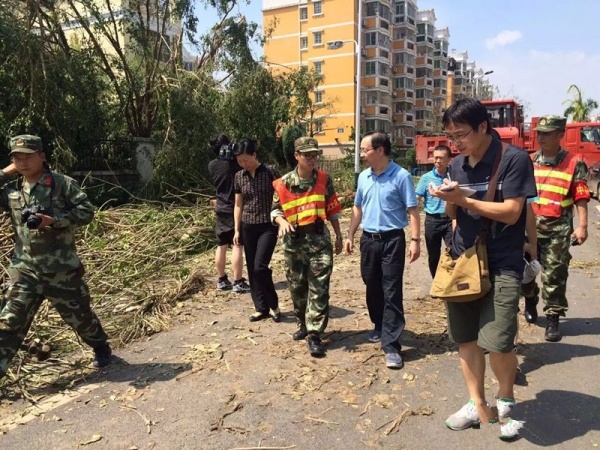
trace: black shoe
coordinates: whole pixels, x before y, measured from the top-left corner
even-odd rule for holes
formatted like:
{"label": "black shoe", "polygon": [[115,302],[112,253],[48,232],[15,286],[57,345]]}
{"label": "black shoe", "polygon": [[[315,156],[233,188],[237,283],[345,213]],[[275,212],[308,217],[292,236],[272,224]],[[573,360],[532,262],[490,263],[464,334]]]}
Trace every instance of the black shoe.
{"label": "black shoe", "polygon": [[281,322],[281,320],[282,316],[280,312],[272,314],[272,318],[273,322],[277,323]]}
{"label": "black shoe", "polygon": [[537,310],[538,298],[537,296],[533,298],[525,298],[525,309],[524,313],[525,319],[527,323],[536,323],[538,316]]}
{"label": "black shoe", "polygon": [[300,327],[293,335],[293,340],[300,341],[298,340],[303,340],[307,337],[308,333],[305,325],[300,325]]}
{"label": "black shoe", "polygon": [[555,314],[549,314],[551,315],[546,315],[547,321],[545,335],[545,340],[552,342],[557,342],[561,340],[561,335],[559,331],[559,315]]}
{"label": "black shoe", "polygon": [[260,321],[266,319],[268,319],[270,316],[268,312],[259,312],[254,314],[249,318],[250,322],[255,322]]}
{"label": "black shoe", "polygon": [[95,356],[93,362],[93,368],[101,368],[105,367],[109,365],[111,360],[112,351],[109,345],[105,344],[104,346],[98,347],[94,349]]}
{"label": "black shoe", "polygon": [[308,335],[307,342],[308,348],[311,356],[316,357],[321,357],[325,356],[325,349],[319,336],[312,333]]}

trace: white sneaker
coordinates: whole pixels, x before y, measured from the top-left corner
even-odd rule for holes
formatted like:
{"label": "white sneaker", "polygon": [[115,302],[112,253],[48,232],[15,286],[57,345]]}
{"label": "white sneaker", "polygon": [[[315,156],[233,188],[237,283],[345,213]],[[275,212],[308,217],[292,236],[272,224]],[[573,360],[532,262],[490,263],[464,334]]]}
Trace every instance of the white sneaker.
{"label": "white sneaker", "polygon": [[514,399],[506,398],[497,399],[496,405],[498,412],[499,420],[502,421],[506,417],[510,416],[512,409],[515,405]]}
{"label": "white sneaker", "polygon": [[501,429],[500,440],[510,440],[514,439],[519,436],[519,431],[523,426],[525,422],[511,419],[507,424],[501,425]]}
{"label": "white sneaker", "polygon": [[480,419],[476,408],[473,401],[471,399],[468,403],[463,406],[460,410],[453,414],[447,419],[445,423],[448,428],[456,431],[463,430],[471,427],[480,423]]}

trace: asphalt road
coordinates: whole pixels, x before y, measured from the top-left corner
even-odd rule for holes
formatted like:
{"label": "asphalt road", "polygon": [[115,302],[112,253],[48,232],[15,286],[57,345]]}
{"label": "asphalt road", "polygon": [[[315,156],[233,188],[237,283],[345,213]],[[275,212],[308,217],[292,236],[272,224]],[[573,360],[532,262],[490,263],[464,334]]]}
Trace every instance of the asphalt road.
{"label": "asphalt road", "polygon": [[[590,240],[583,246],[573,248],[574,260],[568,287],[570,311],[559,327],[564,336],[560,343],[544,342],[543,316],[537,325],[522,325],[519,350],[521,372],[516,390],[518,401],[512,417],[526,421],[519,440],[508,444],[499,440],[497,424],[453,433],[444,426],[444,419],[467,401],[455,350],[433,327],[433,316],[423,318],[432,321],[431,333],[408,333],[405,352],[406,366],[398,372],[385,369],[379,348],[364,341],[368,325],[356,257],[333,276],[343,282],[335,286],[336,305],[333,309],[327,358],[316,360],[307,357],[304,344],[291,341],[290,334],[295,330],[284,288],[280,291],[285,313],[284,324],[262,323],[252,326],[248,321],[250,298],[216,296],[210,292],[196,302],[183,306],[173,329],[118,351],[118,361],[110,368],[70,391],[53,395],[35,407],[25,410],[0,424],[8,432],[0,437],[0,449],[203,449],[256,448],[339,449],[372,448],[401,449],[456,449],[557,447],[563,449],[597,448],[600,444],[600,312],[598,271],[600,267],[600,216],[594,199],[590,205]],[[407,269],[411,280],[408,328],[425,314],[421,309],[428,289],[425,257]],[[491,401],[496,383],[490,372],[486,377]]]}

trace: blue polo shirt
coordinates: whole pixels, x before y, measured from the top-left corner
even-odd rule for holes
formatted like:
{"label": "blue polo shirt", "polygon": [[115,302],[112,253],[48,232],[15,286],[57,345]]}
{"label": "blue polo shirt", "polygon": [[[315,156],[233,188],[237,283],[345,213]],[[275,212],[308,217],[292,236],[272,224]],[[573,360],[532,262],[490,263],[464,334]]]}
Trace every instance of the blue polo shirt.
{"label": "blue polo shirt", "polygon": [[[508,225],[499,221],[493,222],[487,238],[487,249],[490,272],[496,274],[510,275],[521,280],[524,267],[523,252],[527,208],[524,206],[521,214],[515,225]],[[509,198],[525,197],[526,199],[533,198],[537,195],[532,162],[526,151],[509,145],[498,170],[498,182],[494,201],[499,202]],[[468,187],[477,191],[472,197],[482,201],[489,188],[489,180],[496,154],[501,151],[501,142],[494,139],[482,158],[473,168],[469,165],[467,156],[459,155],[449,164],[449,172],[453,181],[457,181],[461,187]],[[481,229],[481,216],[467,209],[457,208],[456,227],[453,234],[451,251],[453,258],[458,258],[468,247],[472,246]]]}
{"label": "blue polo shirt", "polygon": [[378,175],[373,172],[371,168],[364,170],[359,176],[357,189],[354,204],[362,209],[362,220],[361,225],[364,231],[371,233],[380,233],[404,228],[408,225],[407,208],[418,206],[412,178],[408,171],[391,161],[385,171]]}
{"label": "blue polo shirt", "polygon": [[419,182],[415,191],[417,196],[424,198],[424,211],[429,214],[445,214],[445,201],[439,198],[431,196],[429,193],[429,186],[432,182],[436,186],[441,185],[444,179],[448,177],[447,173],[444,175],[440,175],[435,168],[433,170],[424,174],[419,181]]}

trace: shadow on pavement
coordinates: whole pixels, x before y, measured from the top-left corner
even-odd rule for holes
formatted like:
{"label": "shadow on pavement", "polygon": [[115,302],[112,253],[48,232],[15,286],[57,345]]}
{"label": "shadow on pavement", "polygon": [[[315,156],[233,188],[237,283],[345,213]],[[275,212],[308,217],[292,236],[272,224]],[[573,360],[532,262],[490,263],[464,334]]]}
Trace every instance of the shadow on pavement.
{"label": "shadow on pavement", "polygon": [[186,362],[178,363],[164,363],[156,362],[136,364],[131,364],[117,356],[113,356],[111,365],[106,368],[101,370],[96,377],[97,381],[125,382],[129,381],[131,385],[137,388],[142,388],[157,382],[162,382],[170,380],[187,371],[192,370],[192,365]]}
{"label": "shadow on pavement", "polygon": [[[446,333],[440,334],[439,333],[431,334],[422,333],[418,334],[405,330],[402,335],[401,340],[402,348],[401,352],[402,356],[405,361],[415,361],[424,358],[428,355],[436,355],[443,354],[451,350],[455,350],[455,345],[449,341]],[[328,351],[340,348],[346,351],[355,351],[367,347],[372,347],[383,354],[380,343],[374,343],[368,342],[368,335],[371,329],[363,330],[341,330],[325,333]]]}
{"label": "shadow on pavement", "polygon": [[563,444],[573,439],[584,435],[593,430],[600,431],[600,398],[580,393],[558,390],[545,390],[538,393],[535,399],[525,401],[516,405],[514,411],[514,417],[526,422],[520,433],[522,438],[537,445],[547,447]]}
{"label": "shadow on pavement", "polygon": [[600,318],[595,317],[593,318],[567,318],[569,317],[561,319],[560,324],[560,330],[563,336],[572,336],[595,335],[600,335]]}
{"label": "shadow on pavement", "polygon": [[549,343],[539,343],[525,344],[520,354],[524,355],[524,360],[520,367],[524,374],[530,373],[545,365],[558,364],[568,361],[574,358],[589,357],[600,355],[600,348],[586,345],[570,344],[560,342],[556,343]]}
{"label": "shadow on pavement", "polygon": [[[31,396],[49,396],[57,394],[66,389],[70,389],[76,386],[82,386],[86,384],[106,381],[123,382],[129,381],[131,385],[137,388],[144,387],[156,382],[168,381],[183,373],[192,369],[191,365],[187,363],[162,363],[158,362],[135,364],[130,364],[121,358],[113,355],[110,366],[100,370],[91,369],[87,361],[73,363],[69,371],[60,376],[58,380],[44,385],[38,388],[29,389],[27,393]],[[42,375],[47,371],[49,363],[36,366],[30,366],[29,376],[35,377],[36,372]],[[23,392],[16,390],[12,392],[2,392],[1,396],[6,399],[14,401],[23,397]]]}

